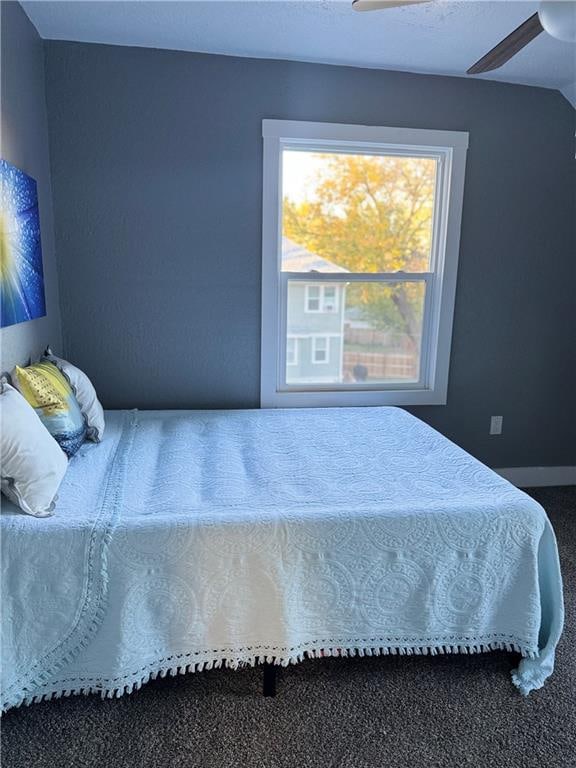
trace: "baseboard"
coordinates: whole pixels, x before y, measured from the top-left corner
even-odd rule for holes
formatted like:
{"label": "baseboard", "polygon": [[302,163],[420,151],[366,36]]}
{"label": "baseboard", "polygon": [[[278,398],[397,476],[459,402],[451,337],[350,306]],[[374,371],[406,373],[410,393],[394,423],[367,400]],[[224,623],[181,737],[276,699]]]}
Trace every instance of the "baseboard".
{"label": "baseboard", "polygon": [[498,468],[493,470],[517,487],[536,487],[553,486],[576,485],[576,466],[553,466],[549,467],[524,467]]}

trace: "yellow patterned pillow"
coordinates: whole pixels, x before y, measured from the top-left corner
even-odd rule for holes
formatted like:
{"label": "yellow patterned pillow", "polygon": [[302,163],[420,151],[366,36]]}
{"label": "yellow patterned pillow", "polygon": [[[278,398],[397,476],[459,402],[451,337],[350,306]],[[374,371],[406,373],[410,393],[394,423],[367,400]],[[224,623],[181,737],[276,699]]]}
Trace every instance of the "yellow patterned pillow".
{"label": "yellow patterned pillow", "polygon": [[15,386],[37,413],[44,425],[56,440],[69,458],[75,454],[86,437],[86,425],[79,406],[68,382],[55,365],[49,362],[41,362],[24,368],[16,366],[12,373],[11,377]]}

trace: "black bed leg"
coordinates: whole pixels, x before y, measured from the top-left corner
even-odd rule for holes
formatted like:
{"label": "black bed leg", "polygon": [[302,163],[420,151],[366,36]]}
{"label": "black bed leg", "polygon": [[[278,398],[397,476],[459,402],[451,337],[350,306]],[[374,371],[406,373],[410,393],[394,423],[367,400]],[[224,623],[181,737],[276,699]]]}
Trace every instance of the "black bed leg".
{"label": "black bed leg", "polygon": [[277,666],[271,663],[265,662],[263,665],[263,696],[268,697],[274,697],[276,694],[276,688]]}

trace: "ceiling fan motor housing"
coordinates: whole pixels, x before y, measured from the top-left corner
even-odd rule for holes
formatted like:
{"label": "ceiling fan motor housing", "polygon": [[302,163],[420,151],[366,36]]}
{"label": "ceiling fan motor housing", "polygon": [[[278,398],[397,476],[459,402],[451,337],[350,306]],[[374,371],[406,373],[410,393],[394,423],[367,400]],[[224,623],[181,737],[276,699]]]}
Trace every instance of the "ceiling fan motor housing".
{"label": "ceiling fan motor housing", "polygon": [[544,0],[540,5],[538,12],[541,24],[546,32],[553,37],[559,40],[567,42],[576,42],[576,3],[569,0],[560,1],[556,0]]}

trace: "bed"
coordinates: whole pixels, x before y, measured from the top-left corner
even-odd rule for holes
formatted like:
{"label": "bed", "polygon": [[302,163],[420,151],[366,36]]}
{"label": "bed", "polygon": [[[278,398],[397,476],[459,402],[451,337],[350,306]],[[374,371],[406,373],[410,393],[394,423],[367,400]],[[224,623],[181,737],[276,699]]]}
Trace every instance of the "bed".
{"label": "bed", "polygon": [[512,680],[523,694],[541,686],[551,673],[563,621],[562,587],[554,532],[541,506],[428,426],[401,409],[385,407],[238,411],[108,411],[106,434],[101,444],[85,444],[69,465],[53,518],[37,519],[22,514],[8,502],[2,508],[2,709],[54,696],[96,692],[119,697],[156,676],[263,662],[285,665],[318,656],[466,653],[505,649],[522,655]]}

